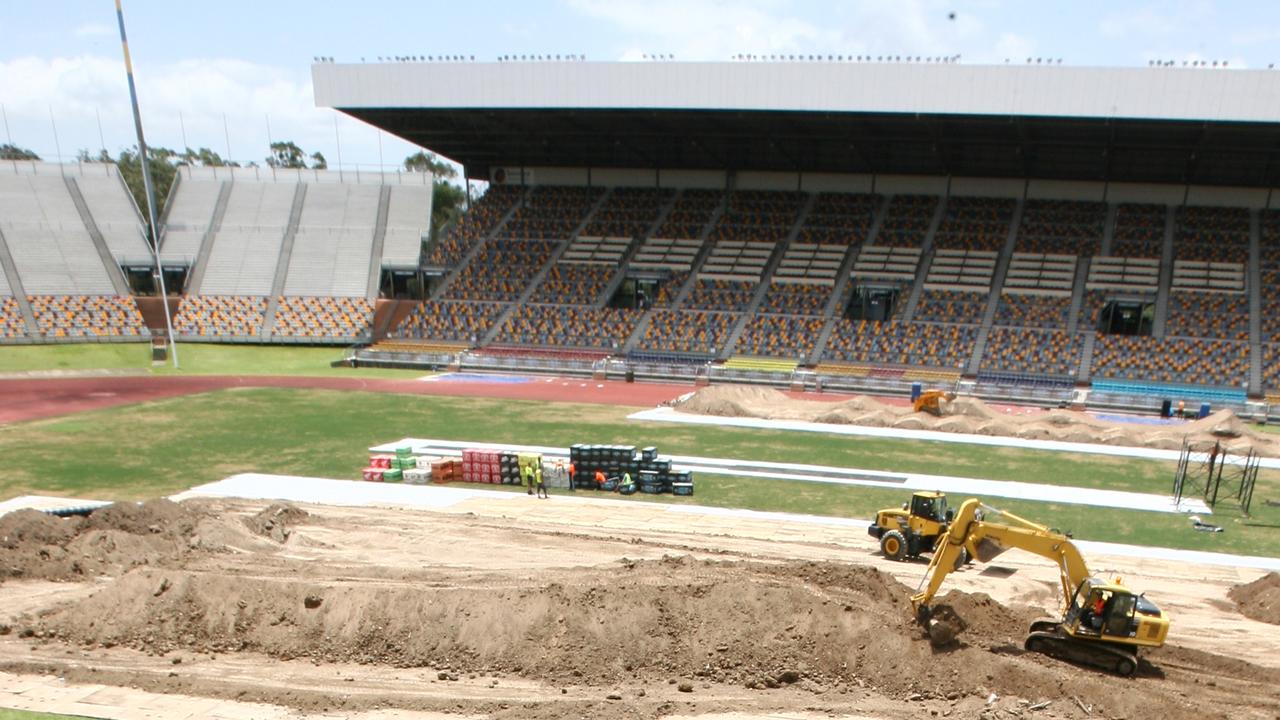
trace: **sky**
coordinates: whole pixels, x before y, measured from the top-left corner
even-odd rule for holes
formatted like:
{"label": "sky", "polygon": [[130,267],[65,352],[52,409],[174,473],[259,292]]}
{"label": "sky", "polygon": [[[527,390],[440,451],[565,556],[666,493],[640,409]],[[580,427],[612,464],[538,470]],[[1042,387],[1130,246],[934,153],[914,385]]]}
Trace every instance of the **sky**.
{"label": "sky", "polygon": [[[590,61],[645,62],[648,55],[672,55],[676,61],[726,61],[736,54],[816,53],[853,55],[956,56],[965,64],[1025,63],[1028,58],[1062,59],[1062,65],[1145,67],[1153,60],[1226,62],[1228,69],[1190,72],[1230,72],[1280,66],[1280,2],[1177,0],[846,0],[834,2],[767,0],[532,0],[511,2],[412,0],[124,0],[125,20],[148,145],[206,147],[240,162],[263,162],[270,140],[289,140],[348,169],[396,166],[419,148],[329,109],[315,107],[309,74],[313,58],[324,55],[340,62],[376,62],[380,56],[449,54],[490,62],[509,54],[582,54]],[[34,150],[46,160],[73,159],[78,150],[106,148],[113,154],[136,144],[113,0],[0,0],[0,104],[5,122],[0,140]]]}

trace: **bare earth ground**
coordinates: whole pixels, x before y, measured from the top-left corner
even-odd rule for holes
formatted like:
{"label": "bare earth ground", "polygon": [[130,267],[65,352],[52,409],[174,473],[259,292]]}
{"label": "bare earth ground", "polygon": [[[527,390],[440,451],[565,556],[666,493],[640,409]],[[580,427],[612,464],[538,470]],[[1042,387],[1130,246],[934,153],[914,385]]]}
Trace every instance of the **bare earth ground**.
{"label": "bare earth ground", "polygon": [[968,568],[948,579],[948,600],[971,625],[958,649],[935,651],[910,619],[908,598],[925,566],[884,561],[870,538],[837,527],[728,517],[560,496],[549,501],[472,499],[436,512],[305,506],[207,500],[114,507],[83,520],[62,520],[23,511],[0,520],[0,672],[58,674],[70,681],[284,705],[309,713],[394,708],[496,718],[634,718],[737,712],[742,718],[785,714],[975,718],[1274,718],[1280,715],[1280,630],[1244,615],[1228,594],[1235,587],[1248,603],[1271,581],[1256,571],[1091,556],[1093,568],[1145,591],[1174,618],[1169,645],[1148,654],[1137,678],[1125,679],[1022,652],[1022,634],[1031,619],[1056,610],[1057,568],[1012,550],[990,566]]}
{"label": "bare earth ground", "polygon": [[1035,413],[1014,413],[1011,408],[991,406],[977,398],[962,396],[942,405],[941,417],[915,412],[908,406],[861,394],[831,402],[815,402],[813,397],[798,397],[769,388],[747,386],[721,385],[706,387],[671,404],[677,411],[727,417],[744,417],[936,431],[1044,440],[1180,450],[1185,436],[1199,449],[1219,441],[1227,447],[1252,447],[1262,455],[1280,457],[1280,438],[1252,430],[1230,410],[1222,410],[1198,420],[1161,426],[1111,422],[1082,412],[1058,409]]}

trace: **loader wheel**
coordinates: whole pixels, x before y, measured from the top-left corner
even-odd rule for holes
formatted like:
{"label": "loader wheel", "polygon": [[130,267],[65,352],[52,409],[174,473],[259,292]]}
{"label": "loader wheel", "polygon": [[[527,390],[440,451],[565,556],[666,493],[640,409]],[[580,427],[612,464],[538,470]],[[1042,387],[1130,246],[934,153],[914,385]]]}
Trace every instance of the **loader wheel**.
{"label": "loader wheel", "polygon": [[896,561],[901,561],[905,559],[907,552],[907,543],[901,531],[897,530],[890,530],[883,535],[881,539],[881,550],[886,558]]}

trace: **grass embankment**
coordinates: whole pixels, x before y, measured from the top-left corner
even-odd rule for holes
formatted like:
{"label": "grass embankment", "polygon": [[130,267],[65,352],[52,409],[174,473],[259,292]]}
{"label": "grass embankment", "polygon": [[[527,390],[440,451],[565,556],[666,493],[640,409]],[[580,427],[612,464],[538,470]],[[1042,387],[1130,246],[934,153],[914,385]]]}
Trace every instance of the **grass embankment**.
{"label": "grass embankment", "polygon": [[85,717],[19,710],[0,708],[0,720],[92,720]]}
{"label": "grass embankment", "polygon": [[[806,463],[901,472],[915,472],[1168,494],[1172,483],[1173,463],[909,440],[870,439],[812,433],[627,422],[628,409],[605,406],[266,388],[231,390],[82,413],[74,416],[0,427],[0,453],[7,471],[0,475],[0,498],[33,492],[103,499],[137,499],[171,493],[240,472],[254,471],[355,479],[370,447],[407,436],[557,446],[578,443],[656,445],[662,453]],[[1255,493],[1252,518],[1243,518],[1224,502],[1211,520],[1228,528],[1222,534],[1195,533],[1183,515],[989,498],[989,503],[1087,539],[1280,557],[1280,508],[1265,506],[1263,499],[1280,497],[1280,472],[1262,471]],[[870,517],[877,508],[899,505],[909,494],[905,489],[844,486],[806,482],[700,475],[695,498],[635,496],[641,501],[673,502],[846,517]]]}
{"label": "grass embankment", "polygon": [[344,357],[344,348],[329,346],[270,346],[178,343],[179,368],[175,369],[171,362],[152,364],[150,343],[120,343],[7,346],[0,348],[0,373],[31,372],[36,371],[119,370],[160,375],[251,375],[340,376],[406,378],[422,376],[426,371],[370,368],[331,367],[331,363]]}

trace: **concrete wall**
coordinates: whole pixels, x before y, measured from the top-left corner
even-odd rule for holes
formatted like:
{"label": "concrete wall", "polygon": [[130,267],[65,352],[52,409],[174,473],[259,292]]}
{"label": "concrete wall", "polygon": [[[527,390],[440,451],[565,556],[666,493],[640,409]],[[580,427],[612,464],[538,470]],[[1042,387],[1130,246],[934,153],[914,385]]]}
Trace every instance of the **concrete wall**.
{"label": "concrete wall", "polygon": [[954,196],[992,197],[1001,198],[1022,198],[1026,184],[1023,179],[983,178],[956,177],[951,179],[950,194]]}
{"label": "concrete wall", "polygon": [[1027,193],[1028,199],[1054,199],[1101,202],[1104,198],[1105,192],[1105,184],[1100,182],[1063,181],[1055,180],[1033,180],[1029,182]]}

